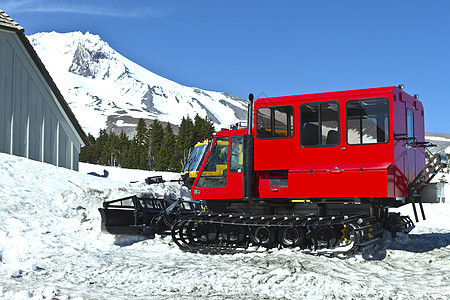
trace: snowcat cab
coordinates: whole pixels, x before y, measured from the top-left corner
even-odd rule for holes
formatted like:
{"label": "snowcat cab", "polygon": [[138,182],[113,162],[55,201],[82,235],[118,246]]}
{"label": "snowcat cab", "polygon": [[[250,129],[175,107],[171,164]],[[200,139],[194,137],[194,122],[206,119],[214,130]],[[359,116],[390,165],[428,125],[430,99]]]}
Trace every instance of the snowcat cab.
{"label": "snowcat cab", "polygon": [[414,203],[418,203],[424,219],[422,202],[436,202],[436,193],[423,192],[432,178],[446,163],[444,156],[437,154],[425,165],[425,148],[430,145],[424,140],[424,112],[421,102],[403,91],[403,86],[393,87],[378,88],[259,99],[249,105],[249,124],[255,123],[247,129],[224,130],[217,133],[191,190],[192,199],[205,201],[212,214],[185,217],[172,227],[172,236],[181,249],[197,251],[215,249],[246,248],[250,243],[267,247],[281,246],[285,247],[296,246],[311,249],[341,249],[345,252],[372,244],[379,240],[383,229],[390,230],[394,236],[397,232],[408,232],[414,228],[413,222],[406,216],[390,213],[387,208],[412,203],[417,221],[418,217]]}
{"label": "snowcat cab", "polygon": [[204,159],[207,152],[207,149],[210,141],[206,140],[207,141],[200,142],[195,145],[182,171],[181,176],[183,183],[190,189],[197,176],[199,170],[202,165]]}

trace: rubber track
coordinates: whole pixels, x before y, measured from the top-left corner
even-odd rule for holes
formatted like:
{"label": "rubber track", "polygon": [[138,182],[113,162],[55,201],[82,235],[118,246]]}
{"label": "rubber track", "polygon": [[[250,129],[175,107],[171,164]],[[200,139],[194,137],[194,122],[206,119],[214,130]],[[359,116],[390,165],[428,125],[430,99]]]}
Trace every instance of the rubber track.
{"label": "rubber track", "polygon": [[[256,245],[252,250],[249,246],[255,246],[250,237],[250,232],[259,227],[272,228],[276,230],[289,227],[302,228],[309,234],[319,227],[333,227],[345,225],[352,230],[352,240],[344,247],[336,247],[332,249],[321,249],[310,239],[306,237],[304,242],[300,247],[306,254],[331,256],[350,255],[362,248],[373,244],[380,240],[382,233],[382,229],[376,218],[363,215],[318,217],[314,216],[257,215],[239,214],[211,214],[203,213],[198,215],[188,216],[181,219],[172,227],[172,237],[174,241],[183,251],[218,254],[255,251],[261,247],[266,248],[283,247],[276,237],[273,243]],[[234,235],[230,232],[234,230]]]}

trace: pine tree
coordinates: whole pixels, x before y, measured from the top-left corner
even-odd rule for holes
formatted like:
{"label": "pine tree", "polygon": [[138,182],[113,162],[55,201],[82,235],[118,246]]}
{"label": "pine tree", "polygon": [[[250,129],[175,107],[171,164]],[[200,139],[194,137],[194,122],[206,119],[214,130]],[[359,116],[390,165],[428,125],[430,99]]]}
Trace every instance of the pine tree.
{"label": "pine tree", "polygon": [[214,126],[212,122],[208,117],[202,118],[197,114],[194,119],[193,136],[195,142],[199,142],[211,138],[215,130],[214,131]]}
{"label": "pine tree", "polygon": [[161,147],[159,151],[157,156],[155,170],[160,171],[179,171],[180,169],[175,160],[176,137],[173,132],[172,128],[169,123],[168,123],[164,130],[164,138],[162,141]]}
{"label": "pine tree", "polygon": [[202,135],[203,140],[207,139],[211,139],[215,131],[214,123],[213,123],[211,119],[210,119],[206,116],[204,120],[204,123],[202,133],[203,137]]}
{"label": "pine tree", "polygon": [[139,150],[137,144],[136,137],[133,137],[131,141],[126,155],[126,159],[124,165],[125,168],[137,169],[138,168],[139,158]]}
{"label": "pine tree", "polygon": [[149,148],[149,134],[144,120],[141,118],[138,122],[136,129],[136,134],[131,141],[129,145],[126,157],[127,157],[125,164],[128,168],[135,168],[145,170],[149,170],[149,160],[148,156]]}
{"label": "pine tree", "polygon": [[112,133],[108,134],[105,129],[100,129],[99,136],[96,140],[91,134],[88,134],[88,138],[91,144],[90,146],[84,147],[81,149],[80,156],[80,161],[84,162],[93,163],[104,165],[113,165],[125,167],[131,167],[127,163],[127,153],[131,142],[123,131],[118,135]]}
{"label": "pine tree", "polygon": [[118,165],[122,167],[125,167],[127,153],[131,143],[124,131],[121,131],[120,135],[118,137],[118,150],[117,157]]}
{"label": "pine tree", "polygon": [[138,122],[136,129],[136,135],[127,143],[123,131],[119,137],[120,142],[124,145],[127,144],[126,155],[124,155],[123,166],[125,168],[148,170],[149,168],[149,160],[148,156],[149,148],[149,132],[146,126],[145,121],[141,118]]}
{"label": "pine tree", "polygon": [[164,129],[160,122],[158,120],[154,120],[152,124],[150,126],[150,131],[149,129],[150,135],[150,169],[156,169],[156,165],[158,164],[157,159],[159,153],[161,148],[162,142],[164,138]]}
{"label": "pine tree", "polygon": [[112,132],[111,132],[108,137],[107,143],[104,152],[106,152],[104,156],[108,156],[108,160],[107,165],[108,165],[112,166],[117,165],[117,161],[119,149],[118,142],[118,136]]}
{"label": "pine tree", "polygon": [[137,125],[136,129],[136,133],[135,137],[139,147],[143,147],[147,145],[148,144],[149,134],[145,122],[142,118],[140,118]]}
{"label": "pine tree", "polygon": [[95,137],[90,134],[89,133],[87,137],[91,145],[83,147],[82,147],[80,152],[79,159],[80,162],[84,162],[93,164],[98,163],[98,158],[96,155],[96,141]]}
{"label": "pine tree", "polygon": [[114,133],[110,133],[107,141],[106,148],[104,156],[109,155],[108,164],[109,165],[119,166],[123,166],[123,163],[125,159],[127,151],[129,147],[129,141],[127,136],[122,131],[121,134],[117,135]]}
{"label": "pine tree", "polygon": [[92,146],[83,147],[80,154],[80,161],[105,165],[118,165],[124,168],[137,168],[145,170],[150,169],[162,171],[175,171],[177,172],[181,170],[188,155],[196,143],[211,138],[214,132],[214,127],[212,122],[208,117],[202,118],[197,114],[193,121],[188,117],[182,119],[179,130],[178,136],[174,135],[172,128],[169,124],[164,128],[158,120],[154,120],[147,130],[144,119],[139,119],[136,129],[136,135],[130,141],[123,131],[118,135],[113,133],[108,134],[105,129],[101,129],[97,139],[89,134],[88,138]]}
{"label": "pine tree", "polygon": [[109,165],[110,155],[110,153],[108,147],[109,140],[109,136],[105,129],[101,129],[97,141],[97,145],[96,150],[99,164],[104,165]]}
{"label": "pine tree", "polygon": [[180,125],[177,140],[176,153],[175,151],[174,161],[179,165],[177,165],[180,170],[184,167],[185,162],[187,159],[190,149],[194,147],[195,143],[193,134],[193,130],[194,124],[189,117],[185,118],[183,117],[182,121]]}
{"label": "pine tree", "polygon": [[149,133],[146,126],[145,122],[142,118],[138,120],[138,124],[136,130],[135,142],[137,143],[138,153],[138,160],[137,165],[138,169],[144,170],[148,170],[149,168]]}

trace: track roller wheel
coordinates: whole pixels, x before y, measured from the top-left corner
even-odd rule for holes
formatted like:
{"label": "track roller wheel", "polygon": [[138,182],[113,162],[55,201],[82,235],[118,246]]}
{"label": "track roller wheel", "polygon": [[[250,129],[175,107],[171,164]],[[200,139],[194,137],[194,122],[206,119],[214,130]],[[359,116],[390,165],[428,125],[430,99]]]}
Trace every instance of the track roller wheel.
{"label": "track roller wheel", "polygon": [[279,229],[278,234],[278,240],[280,244],[284,247],[295,247],[299,246],[303,244],[305,240],[305,230],[300,227],[283,227]]}
{"label": "track roller wheel", "polygon": [[342,230],[341,228],[340,233],[342,233],[342,235],[338,241],[339,242],[340,242],[339,246],[344,246],[352,244],[358,244],[362,242],[363,240],[362,232],[358,230],[354,229],[356,228],[354,224],[345,224],[347,225],[342,225]]}
{"label": "track roller wheel", "polygon": [[195,222],[192,222],[187,225],[186,234],[190,242],[194,244],[199,244],[210,243],[216,240],[218,236],[218,232],[217,227],[215,224]]}
{"label": "track roller wheel", "polygon": [[182,220],[177,222],[176,222],[172,228],[171,234],[174,241],[181,249],[188,249],[190,246],[189,242],[185,237],[187,238],[186,233],[186,225],[190,222]]}
{"label": "track roller wheel", "polygon": [[263,226],[265,227],[255,227],[251,229],[250,234],[250,239],[253,244],[260,246],[260,245],[269,248],[273,246],[274,246],[276,238],[276,232],[274,228],[272,227],[267,227]]}
{"label": "track roller wheel", "polygon": [[311,239],[315,248],[315,249],[324,248],[331,248],[335,246],[337,240],[337,236],[336,229],[332,226],[319,226],[315,228],[314,228],[311,233]]}
{"label": "track roller wheel", "polygon": [[223,225],[222,229],[221,230],[221,235],[224,241],[228,243],[230,242],[233,243],[240,243],[244,241],[245,241],[246,234],[245,227],[243,226]]}

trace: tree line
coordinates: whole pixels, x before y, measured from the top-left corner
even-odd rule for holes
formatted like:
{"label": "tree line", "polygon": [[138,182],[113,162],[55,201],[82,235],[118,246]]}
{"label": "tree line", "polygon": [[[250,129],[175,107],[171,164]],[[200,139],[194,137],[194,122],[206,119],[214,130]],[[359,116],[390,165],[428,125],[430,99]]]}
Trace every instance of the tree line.
{"label": "tree line", "polygon": [[214,132],[214,127],[212,122],[208,117],[204,118],[196,115],[193,121],[188,117],[182,119],[178,134],[174,134],[172,127],[169,123],[164,127],[162,123],[155,119],[148,127],[143,119],[139,119],[136,129],[136,133],[134,137],[129,139],[123,131],[118,135],[114,133],[107,133],[105,128],[100,130],[98,139],[88,133],[88,138],[91,144],[90,146],[82,147],[79,158],[80,162],[84,162],[103,165],[113,165],[125,168],[147,170],[180,172],[182,169],[192,149],[196,143],[211,138]]}

